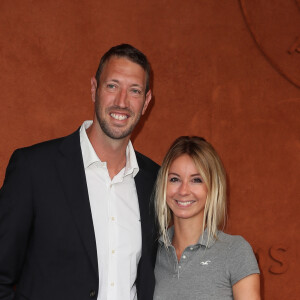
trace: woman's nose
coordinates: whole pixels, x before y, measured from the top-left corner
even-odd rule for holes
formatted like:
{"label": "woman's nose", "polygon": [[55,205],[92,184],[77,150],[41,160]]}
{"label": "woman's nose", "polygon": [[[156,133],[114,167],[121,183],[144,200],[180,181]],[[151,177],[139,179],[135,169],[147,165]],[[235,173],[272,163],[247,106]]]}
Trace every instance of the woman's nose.
{"label": "woman's nose", "polygon": [[180,195],[185,196],[183,195],[188,195],[190,192],[190,190],[188,182],[182,182],[182,183],[179,188],[179,191],[178,191]]}

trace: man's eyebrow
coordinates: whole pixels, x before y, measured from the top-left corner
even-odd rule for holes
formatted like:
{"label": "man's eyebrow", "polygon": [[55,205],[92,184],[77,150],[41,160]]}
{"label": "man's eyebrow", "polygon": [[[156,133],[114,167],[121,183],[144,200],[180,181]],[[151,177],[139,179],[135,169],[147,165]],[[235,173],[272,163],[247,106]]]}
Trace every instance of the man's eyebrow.
{"label": "man's eyebrow", "polygon": [[110,79],[105,82],[113,81],[114,82],[119,83],[119,80],[115,79]]}
{"label": "man's eyebrow", "polygon": [[136,83],[134,83],[130,86],[133,87],[138,87],[142,89],[144,88],[144,86],[140,84]]}
{"label": "man's eyebrow", "polygon": [[[143,88],[143,85],[136,83],[134,83],[129,86],[134,87],[138,87]],[[117,79],[109,79],[105,82],[114,82],[119,83],[121,82]]]}

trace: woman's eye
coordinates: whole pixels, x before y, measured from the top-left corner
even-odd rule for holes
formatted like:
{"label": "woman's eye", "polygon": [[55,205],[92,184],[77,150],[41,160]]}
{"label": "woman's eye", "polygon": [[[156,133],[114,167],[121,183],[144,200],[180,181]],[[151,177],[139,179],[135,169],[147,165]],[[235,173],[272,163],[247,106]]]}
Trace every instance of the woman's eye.
{"label": "woman's eye", "polygon": [[202,183],[203,182],[201,178],[199,177],[195,178],[194,177],[192,181],[195,183]]}
{"label": "woman's eye", "polygon": [[177,182],[178,180],[178,178],[176,177],[172,177],[168,180],[171,182]]}

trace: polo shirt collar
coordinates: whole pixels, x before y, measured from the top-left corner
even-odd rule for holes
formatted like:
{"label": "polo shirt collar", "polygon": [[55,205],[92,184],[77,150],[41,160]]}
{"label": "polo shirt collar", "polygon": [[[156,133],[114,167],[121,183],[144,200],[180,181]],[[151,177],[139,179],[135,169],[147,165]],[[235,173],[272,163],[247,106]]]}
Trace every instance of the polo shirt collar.
{"label": "polo shirt collar", "polygon": [[[214,238],[210,238],[208,242],[208,234],[207,229],[205,229],[203,234],[200,237],[198,241],[195,245],[190,245],[188,246],[193,246],[198,245],[202,246],[206,248],[210,248],[216,241],[216,239]],[[168,233],[169,240],[171,243],[174,235],[174,225],[169,228],[167,233]],[[159,239],[159,242],[163,244],[164,244],[163,238],[162,235]],[[218,235],[218,232],[217,233]]]}
{"label": "polo shirt collar", "polygon": [[[212,237],[214,238],[209,238],[207,229],[205,229],[203,233],[200,237],[198,243],[199,244],[202,246],[209,248],[216,242],[216,238]],[[218,232],[217,233],[218,235]]]}

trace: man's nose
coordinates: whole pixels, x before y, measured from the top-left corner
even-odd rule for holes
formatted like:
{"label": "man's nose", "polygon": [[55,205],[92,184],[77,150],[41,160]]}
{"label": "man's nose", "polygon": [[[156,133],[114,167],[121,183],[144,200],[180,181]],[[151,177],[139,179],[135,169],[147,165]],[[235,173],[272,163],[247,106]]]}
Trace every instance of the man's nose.
{"label": "man's nose", "polygon": [[124,87],[122,90],[121,88],[115,99],[115,103],[113,103],[117,106],[124,108],[128,107],[127,91]]}

